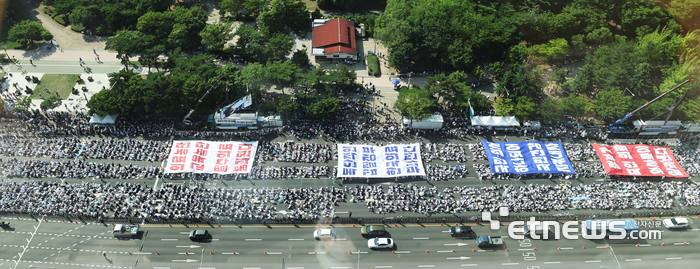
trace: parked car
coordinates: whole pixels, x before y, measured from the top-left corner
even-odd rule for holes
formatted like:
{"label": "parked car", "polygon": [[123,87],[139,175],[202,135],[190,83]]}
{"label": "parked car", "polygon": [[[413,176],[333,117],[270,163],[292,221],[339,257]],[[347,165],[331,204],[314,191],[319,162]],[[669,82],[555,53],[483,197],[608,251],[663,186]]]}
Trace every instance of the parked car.
{"label": "parked car", "polygon": [[315,230],[313,234],[315,239],[318,240],[330,240],[335,239],[335,234],[333,230],[329,228],[325,228],[321,229]]}
{"label": "parked car", "polygon": [[684,218],[669,218],[663,220],[663,225],[668,229],[672,229],[685,228],[689,226],[689,222],[688,219]]}
{"label": "parked car", "polygon": [[364,236],[370,236],[374,237],[384,235],[386,232],[385,227],[381,225],[369,225],[367,226],[363,226],[361,229],[361,234]]}
{"label": "parked car", "polygon": [[393,239],[389,238],[374,238],[368,240],[368,247],[371,249],[389,249],[393,248],[394,244]]}

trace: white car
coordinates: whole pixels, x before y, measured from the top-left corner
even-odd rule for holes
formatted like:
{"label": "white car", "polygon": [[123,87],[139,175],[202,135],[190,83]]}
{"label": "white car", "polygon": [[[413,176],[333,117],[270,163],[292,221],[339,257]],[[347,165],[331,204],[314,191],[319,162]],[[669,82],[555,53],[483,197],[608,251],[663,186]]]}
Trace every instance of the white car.
{"label": "white car", "polygon": [[393,248],[394,244],[393,239],[389,238],[374,238],[368,240],[368,247],[371,249],[388,249]]}
{"label": "white car", "polygon": [[332,229],[326,228],[322,229],[319,229],[314,231],[314,238],[318,240],[331,240],[335,239],[335,235]]}
{"label": "white car", "polygon": [[684,218],[670,218],[668,219],[664,219],[663,222],[664,225],[667,229],[684,228],[689,226],[689,222],[688,219]]}

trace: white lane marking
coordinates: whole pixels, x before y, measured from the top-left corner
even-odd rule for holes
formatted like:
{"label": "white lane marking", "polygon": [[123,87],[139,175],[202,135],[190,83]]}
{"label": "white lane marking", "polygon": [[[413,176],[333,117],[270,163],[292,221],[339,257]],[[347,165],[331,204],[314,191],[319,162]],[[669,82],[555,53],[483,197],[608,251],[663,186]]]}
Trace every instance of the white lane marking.
{"label": "white lane marking", "polygon": [[262,241],[262,239],[245,239],[245,241]]}
{"label": "white lane marking", "polygon": [[520,264],[518,263],[502,263],[503,266],[518,265]]}
{"label": "white lane marking", "polygon": [[288,239],[288,241],[304,241],[304,239]]}
{"label": "white lane marking", "polygon": [[408,254],[412,252],[409,251],[394,251],[395,254]]}
{"label": "white lane marking", "polygon": [[200,248],[201,246],[194,245],[190,245],[188,246],[177,246],[175,247],[182,248]]}
{"label": "white lane marking", "polygon": [[373,268],[391,268],[394,266],[376,266]]}
{"label": "white lane marking", "polygon": [[160,239],[163,241],[176,241],[179,239]]}
{"label": "white lane marking", "polygon": [[449,257],[445,259],[455,259],[464,260],[471,259],[471,257],[459,256],[461,257]]}
{"label": "white lane marking", "polygon": [[585,263],[597,263],[602,261],[599,260],[596,260],[592,261],[585,261]]}
{"label": "white lane marking", "polygon": [[304,267],[285,267],[288,269],[304,269]]}
{"label": "white lane marking", "polygon": [[666,258],[666,260],[680,260],[683,258],[681,257],[675,257],[671,258]]}
{"label": "white lane marking", "polygon": [[435,267],[435,265],[418,265],[419,268],[422,268]]}
{"label": "white lane marking", "polygon": [[197,269],[217,269],[213,267],[205,267],[207,268],[203,267],[201,267]]}
{"label": "white lane marking", "polygon": [[477,264],[461,264],[462,267],[472,267],[477,266]]}
{"label": "white lane marking", "polygon": [[684,242],[682,243],[674,243],[674,245],[688,245],[691,243]]}
{"label": "white lane marking", "polygon": [[603,248],[609,248],[606,246],[597,246],[596,248],[600,249]]}
{"label": "white lane marking", "polygon": [[442,233],[449,233],[451,231],[442,231]]}
{"label": "white lane marking", "polygon": [[425,238],[412,238],[415,240],[426,240],[430,239],[427,237],[423,237]]}
{"label": "white lane marking", "polygon": [[525,248],[527,249],[518,249],[518,251],[531,251],[534,249],[530,248]]}
{"label": "white lane marking", "polygon": [[345,241],[348,239],[346,238],[337,238],[334,240],[339,241]]}
{"label": "white lane marking", "polygon": [[439,253],[449,253],[454,252],[452,250],[449,250],[445,251],[436,251]]}
{"label": "white lane marking", "polygon": [[465,246],[469,244],[467,243],[457,243],[453,244],[443,244],[446,246]]}
{"label": "white lane marking", "polygon": [[265,254],[272,255],[280,255],[283,253],[281,252],[268,252]]}
{"label": "white lane marking", "polygon": [[641,261],[641,259],[627,259],[624,261],[628,262],[632,262]]}
{"label": "white lane marking", "polygon": [[231,253],[226,252],[224,253],[220,253],[223,255],[236,255],[236,253],[235,252],[231,252]]}
{"label": "white lane marking", "polygon": [[648,247],[652,245],[650,244],[641,244],[638,246],[643,247]]}
{"label": "white lane marking", "polygon": [[326,252],[308,252],[308,254],[326,254]]}
{"label": "white lane marking", "polygon": [[180,232],[180,234],[189,235],[189,232]]}
{"label": "white lane marking", "polygon": [[562,262],[544,262],[544,264],[559,264]]}
{"label": "white lane marking", "polygon": [[559,249],[566,250],[570,250],[574,248],[572,247],[562,247]]}
{"label": "white lane marking", "polygon": [[153,253],[149,252],[133,252],[134,255],[138,255],[139,254],[144,255],[148,255]]}
{"label": "white lane marking", "polygon": [[152,269],[170,269],[170,267],[155,267]]}
{"label": "white lane marking", "polygon": [[262,269],[259,267],[243,267],[243,269]]}
{"label": "white lane marking", "polygon": [[333,269],[342,269],[347,268],[349,267],[330,267]]}

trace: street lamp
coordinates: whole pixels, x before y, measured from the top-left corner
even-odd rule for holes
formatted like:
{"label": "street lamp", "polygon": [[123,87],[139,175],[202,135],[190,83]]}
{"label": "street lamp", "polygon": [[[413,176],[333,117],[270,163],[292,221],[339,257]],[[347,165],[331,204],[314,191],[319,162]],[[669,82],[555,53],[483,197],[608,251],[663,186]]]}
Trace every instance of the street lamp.
{"label": "street lamp", "polygon": [[627,88],[626,87],[626,91],[630,93],[632,97],[635,97],[635,94],[632,92]]}
{"label": "street lamp", "polygon": [[[63,247],[59,248],[58,254],[53,265],[52,269],[55,269],[56,264],[59,257],[61,253],[62,249],[62,248]],[[4,45],[3,46],[4,48]]]}
{"label": "street lamp", "polygon": [[509,96],[509,93],[506,87],[504,85],[503,87],[505,91],[506,91],[508,96]]}

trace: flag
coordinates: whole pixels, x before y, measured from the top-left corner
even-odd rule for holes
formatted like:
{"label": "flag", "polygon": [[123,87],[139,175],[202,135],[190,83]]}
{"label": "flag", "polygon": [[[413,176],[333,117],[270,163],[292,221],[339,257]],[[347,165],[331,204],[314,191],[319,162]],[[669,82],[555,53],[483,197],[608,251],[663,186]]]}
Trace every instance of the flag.
{"label": "flag", "polygon": [[474,114],[474,110],[470,102],[470,100],[468,100],[469,109],[470,115],[470,119],[472,119],[473,118],[475,113]]}

